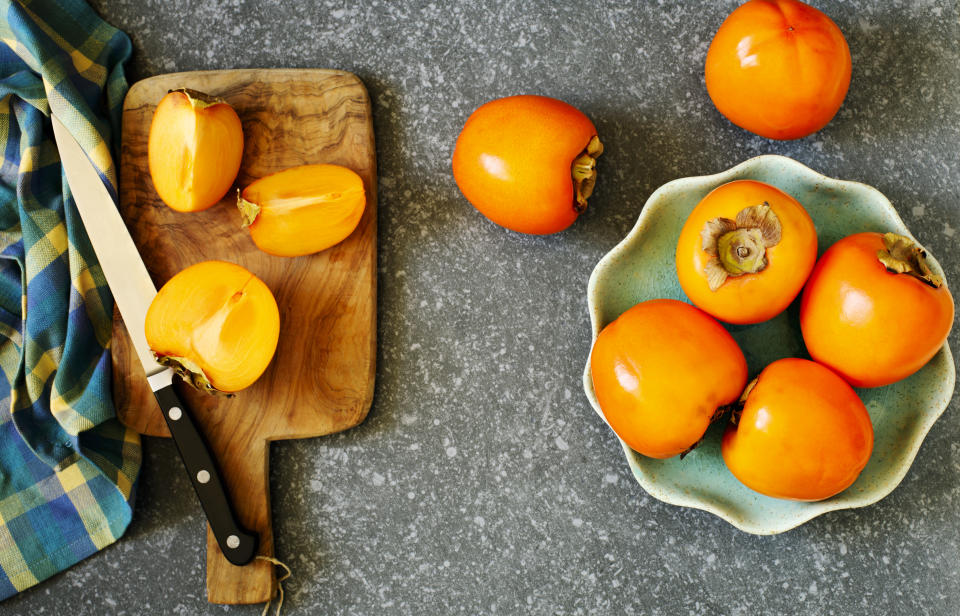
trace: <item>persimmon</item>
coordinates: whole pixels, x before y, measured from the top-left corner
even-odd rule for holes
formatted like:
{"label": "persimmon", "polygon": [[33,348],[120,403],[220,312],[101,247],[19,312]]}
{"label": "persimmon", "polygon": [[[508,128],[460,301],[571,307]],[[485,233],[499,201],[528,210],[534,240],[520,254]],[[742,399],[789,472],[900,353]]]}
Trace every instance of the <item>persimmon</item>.
{"label": "persimmon", "polygon": [[160,363],[173,367],[182,377],[200,389],[212,392],[232,393],[248,387],[265,371],[273,356],[278,342],[280,321],[278,307],[273,295],[265,283],[241,266],[223,261],[205,261],[186,268],[170,279],[158,292],[151,304],[146,315],[145,332],[147,341]]}
{"label": "persimmon", "polygon": [[529,234],[552,234],[566,229],[585,210],[596,181],[596,158],[604,151],[595,126],[581,111],[562,101],[542,96],[520,95],[493,100],[476,109],[467,120],[456,142],[452,163],[455,181],[466,199],[491,221],[508,229]]}
{"label": "persimmon", "polygon": [[718,322],[702,311],[686,303],[669,299],[658,299],[639,303],[628,310],[602,330],[595,341],[590,358],[592,378],[598,403],[609,425],[626,444],[639,453],[653,458],[667,458],[690,450],[701,439],[719,407],[737,400],[747,380],[747,365],[742,352],[732,337]]}
{"label": "persimmon", "polygon": [[923,367],[944,344],[954,321],[954,302],[945,281],[930,271],[924,250],[911,239],[897,234],[868,232],[851,235],[833,244],[819,260],[806,286],[801,302],[800,321],[804,342],[812,358],[834,370],[855,387],[875,387],[889,384],[907,377]]}
{"label": "persimmon", "polygon": [[357,173],[343,166],[328,164],[316,164],[289,168],[259,179],[248,186],[238,195],[238,207],[253,240],[260,250],[278,256],[293,257],[315,253],[326,249],[346,239],[356,228],[365,209],[366,199],[363,181]]}
{"label": "persimmon", "polygon": [[837,25],[821,11],[798,0],[751,0],[736,8],[723,22],[708,48],[705,67],[705,79],[708,92],[717,109],[733,123],[761,136],[773,139],[796,139],[820,130],[833,118],[843,103],[851,81],[851,56],[846,40]]}
{"label": "persimmon", "polygon": [[766,367],[744,393],[742,411],[727,427],[721,442],[722,458],[734,476],[752,490],[776,498],[806,501],[822,500],[843,491],[855,481],[869,460],[873,446],[873,428],[868,412],[850,385],[828,368],[806,359],[788,358],[776,361]]}
{"label": "persimmon", "polygon": [[728,323],[747,324],[765,321],[782,312],[800,292],[816,262],[817,238],[813,221],[800,203],[790,195],[771,185],[754,180],[738,180],[721,185],[706,195],[694,208],[682,228],[676,248],[676,270],[681,287],[692,302],[709,314]]}
{"label": "persimmon", "polygon": [[233,183],[239,170],[243,149],[243,135],[241,122],[235,110],[224,101],[190,89],[171,90],[160,102],[153,115],[148,140],[148,165],[154,186],[163,202],[175,211],[192,212],[207,209],[223,198]]}

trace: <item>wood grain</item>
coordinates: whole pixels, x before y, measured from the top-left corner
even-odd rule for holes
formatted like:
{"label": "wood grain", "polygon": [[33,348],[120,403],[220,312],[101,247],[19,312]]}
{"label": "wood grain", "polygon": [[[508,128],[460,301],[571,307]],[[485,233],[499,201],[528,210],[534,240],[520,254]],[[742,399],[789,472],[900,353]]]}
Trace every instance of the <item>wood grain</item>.
{"label": "wood grain", "polygon": [[[277,352],[269,368],[255,384],[232,399],[209,396],[182,385],[180,390],[217,457],[242,525],[259,533],[261,555],[273,556],[268,477],[269,441],[320,436],[350,428],[364,420],[372,401],[375,366],[376,330],[376,162],[369,98],[361,82],[351,74],[333,70],[253,69],[167,74],[140,81],[131,88],[124,103],[120,179],[120,210],[158,288],[181,269],[200,261],[218,259],[239,263],[271,287],[281,312],[281,331]],[[357,229],[346,241],[319,254],[293,259],[260,253],[241,224],[233,190],[218,205],[199,213],[177,213],[164,205],[154,190],[147,165],[147,140],[154,107],[170,88],[190,87],[225,99],[237,110],[244,128],[244,155],[236,185],[241,187],[269,173],[300,164],[331,163],[347,166],[363,177],[367,198],[366,210]],[[114,316],[114,399],[122,422],[146,435],[170,436],[118,314]],[[276,593],[275,567],[261,560],[239,568],[223,557],[208,527],[207,590],[210,603],[253,603],[266,601]]]}

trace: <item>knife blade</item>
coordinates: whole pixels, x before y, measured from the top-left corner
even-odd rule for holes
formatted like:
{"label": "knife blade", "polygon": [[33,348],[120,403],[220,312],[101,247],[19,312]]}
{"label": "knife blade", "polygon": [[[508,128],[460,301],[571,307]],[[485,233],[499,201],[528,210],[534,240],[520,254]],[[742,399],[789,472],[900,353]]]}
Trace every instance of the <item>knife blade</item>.
{"label": "knife blade", "polygon": [[97,171],[78,143],[56,116],[51,115],[55,140],[59,150],[62,167],[82,221],[146,375],[217,542],[228,561],[239,566],[251,562],[257,551],[260,536],[246,530],[239,524],[216,463],[188,408],[179,398],[173,386],[174,370],[158,363],[145,338],[145,321],[148,308],[157,292],[156,288],[116,206]]}

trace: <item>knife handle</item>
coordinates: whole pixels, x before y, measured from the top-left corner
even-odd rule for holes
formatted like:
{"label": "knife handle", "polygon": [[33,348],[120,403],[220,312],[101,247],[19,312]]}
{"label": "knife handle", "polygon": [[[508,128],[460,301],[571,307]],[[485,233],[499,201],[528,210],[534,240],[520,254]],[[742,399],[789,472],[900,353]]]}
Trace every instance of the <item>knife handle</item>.
{"label": "knife handle", "polygon": [[171,368],[167,368],[162,372],[148,378],[150,384],[168,427],[216,539],[226,559],[234,565],[241,566],[250,562],[256,554],[259,538],[257,534],[246,531],[238,522],[215,461],[211,454],[186,405],[182,403],[173,387],[173,372]]}

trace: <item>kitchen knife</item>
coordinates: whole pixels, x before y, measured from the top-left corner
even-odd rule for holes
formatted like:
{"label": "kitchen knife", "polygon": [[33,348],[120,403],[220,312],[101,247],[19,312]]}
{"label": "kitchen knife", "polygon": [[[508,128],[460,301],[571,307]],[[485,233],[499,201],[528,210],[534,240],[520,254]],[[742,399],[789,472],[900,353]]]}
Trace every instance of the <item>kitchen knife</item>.
{"label": "kitchen knife", "polygon": [[145,319],[148,308],[157,291],[113,200],[95,168],[76,141],[57,117],[51,115],[55,139],[59,150],[62,166],[85,228],[141,363],[213,532],[226,559],[234,565],[246,565],[256,554],[259,537],[239,525],[215,462],[186,405],[181,402],[173,386],[174,370],[158,363],[145,338]]}

